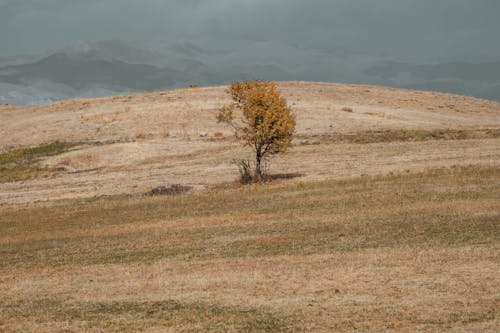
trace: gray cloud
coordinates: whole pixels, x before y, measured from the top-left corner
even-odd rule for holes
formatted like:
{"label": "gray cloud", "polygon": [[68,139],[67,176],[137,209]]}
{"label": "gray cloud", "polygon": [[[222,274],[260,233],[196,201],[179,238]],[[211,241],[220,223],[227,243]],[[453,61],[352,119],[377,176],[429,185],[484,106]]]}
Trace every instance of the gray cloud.
{"label": "gray cloud", "polygon": [[[500,100],[500,45],[497,41],[500,30],[500,1],[494,0],[140,0],[0,0],[0,101],[16,104],[31,104],[66,98],[181,87],[194,83],[201,85],[218,85],[241,79],[296,80],[378,84],[407,88],[450,92]],[[70,74],[60,68],[71,68]],[[2,57],[20,54],[26,56]]]}
{"label": "gray cloud", "polygon": [[169,1],[153,0],[88,0],[84,1],[60,0],[0,0],[0,55],[12,55],[20,53],[33,53],[64,46],[79,40],[93,40],[116,39],[145,42],[187,40],[217,47],[228,47],[254,41],[275,40],[314,48],[362,53],[386,57],[425,61],[455,57],[500,57],[500,45],[496,40],[500,31],[500,1],[496,0],[267,0],[173,0]]}

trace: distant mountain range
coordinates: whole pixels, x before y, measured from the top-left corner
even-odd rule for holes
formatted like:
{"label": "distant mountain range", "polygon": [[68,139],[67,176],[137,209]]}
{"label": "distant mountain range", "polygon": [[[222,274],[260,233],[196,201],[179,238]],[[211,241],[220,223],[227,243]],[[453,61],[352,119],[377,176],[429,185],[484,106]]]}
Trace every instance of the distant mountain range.
{"label": "distant mountain range", "polygon": [[460,62],[453,62],[441,64],[421,65],[401,63],[399,62],[385,62],[368,69],[365,73],[386,85],[421,90],[426,90],[447,92],[472,96],[493,100],[500,101],[500,61],[498,62],[472,63]]}
{"label": "distant mountain range", "polygon": [[224,50],[212,50],[188,43],[157,45],[147,48],[139,47],[120,41],[104,41],[92,43],[80,43],[67,48],[45,54],[20,57],[0,58],[0,103],[23,105],[40,104],[62,99],[78,97],[94,97],[140,91],[150,91],[189,86],[193,84],[202,86],[226,84],[235,80],[250,79],[277,80],[296,80],[372,84],[426,90],[431,90],[468,95],[500,101],[500,62],[471,63],[459,62],[426,65],[389,61],[364,55],[304,48],[279,42],[258,42],[234,49]]}

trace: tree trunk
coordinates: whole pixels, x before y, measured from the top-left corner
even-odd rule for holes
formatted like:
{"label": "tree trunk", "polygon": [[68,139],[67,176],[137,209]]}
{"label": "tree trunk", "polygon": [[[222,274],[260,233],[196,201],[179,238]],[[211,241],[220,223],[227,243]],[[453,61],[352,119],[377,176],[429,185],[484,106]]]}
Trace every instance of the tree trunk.
{"label": "tree trunk", "polygon": [[262,182],[263,178],[262,174],[261,165],[262,156],[261,156],[260,152],[257,152],[256,155],[256,162],[255,175],[255,179],[259,181],[260,182]]}

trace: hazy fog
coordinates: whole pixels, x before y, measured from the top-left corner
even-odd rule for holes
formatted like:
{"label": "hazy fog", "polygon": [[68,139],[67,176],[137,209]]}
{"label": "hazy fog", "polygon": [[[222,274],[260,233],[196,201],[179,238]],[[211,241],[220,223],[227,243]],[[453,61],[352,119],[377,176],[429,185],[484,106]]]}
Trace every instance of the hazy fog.
{"label": "hazy fog", "polygon": [[[182,86],[188,83],[209,84],[222,84],[230,80],[250,77],[277,80],[288,79],[377,84],[454,92],[494,99],[500,99],[500,44],[497,39],[500,34],[500,0],[200,0],[85,0],[0,0],[0,102],[23,103],[21,96],[30,96],[35,99],[30,103],[89,94]],[[100,81],[97,69],[95,81],[87,75],[84,82],[67,82],[66,73],[53,73],[60,70],[54,60],[61,59],[67,67],[84,65],[90,74],[95,70],[90,63],[82,63],[82,58],[89,55],[96,66],[107,65],[125,70],[127,66],[119,62],[156,67],[144,67],[143,82],[133,86]],[[117,43],[94,43],[100,41],[124,41]],[[139,67],[134,66],[130,72],[138,74]],[[79,81],[79,77],[69,73],[68,77]],[[161,72],[157,75],[151,75],[156,69]],[[476,73],[487,73],[484,78]],[[72,57],[61,57],[61,53]]]}
{"label": "hazy fog", "polygon": [[498,40],[500,29],[500,1],[496,0],[271,0],[89,0],[82,1],[66,0],[0,0],[0,55],[13,55],[21,53],[35,53],[49,49],[60,48],[77,40],[101,40],[118,39],[128,41],[169,41],[186,40],[222,48],[254,41],[277,40],[322,49],[341,49],[347,51],[415,61],[425,61],[477,57],[500,57],[500,44]]}

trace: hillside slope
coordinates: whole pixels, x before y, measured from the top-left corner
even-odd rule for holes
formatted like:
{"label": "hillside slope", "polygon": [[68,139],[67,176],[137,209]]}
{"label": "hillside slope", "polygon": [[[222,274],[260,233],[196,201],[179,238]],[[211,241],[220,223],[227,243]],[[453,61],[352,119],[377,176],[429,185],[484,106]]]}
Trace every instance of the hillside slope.
{"label": "hillside slope", "polygon": [[[83,100],[71,100],[27,109],[0,104],[0,332],[104,331],[109,332],[462,332],[499,332],[500,280],[498,269],[500,262],[500,104],[459,96],[372,87],[286,81],[279,86],[297,114],[298,130],[290,153],[273,159],[269,171],[273,180],[265,185],[240,186],[233,159],[252,157],[227,129],[214,121],[215,110],[229,100],[223,87],[167,91],[158,93]],[[193,191],[176,196],[148,195],[154,187],[172,184],[190,185]]]}
{"label": "hillside slope", "polygon": [[[232,159],[248,157],[248,151],[232,138],[230,130],[215,122],[215,111],[229,101],[224,87],[210,87],[94,99],[69,100],[35,107],[0,106],[1,137],[0,152],[30,146],[36,146],[57,141],[72,143],[72,148],[65,152],[41,159],[39,163],[44,169],[44,177],[35,174],[28,179],[0,183],[0,203],[10,204],[44,200],[101,195],[143,193],[156,186],[177,182],[200,188],[234,181],[236,176]],[[272,171],[276,173],[294,173],[302,175],[301,180],[312,180],[380,173],[417,170],[431,166],[448,166],[467,163],[498,164],[500,153],[499,134],[500,122],[500,103],[454,95],[366,86],[295,82],[283,82],[278,86],[297,115],[297,138],[292,152],[273,161]],[[199,137],[203,131],[209,134],[205,137]]]}

